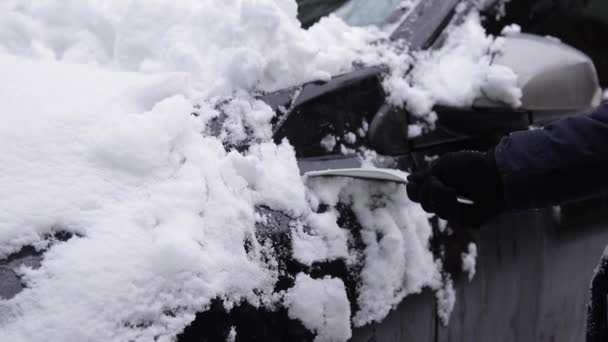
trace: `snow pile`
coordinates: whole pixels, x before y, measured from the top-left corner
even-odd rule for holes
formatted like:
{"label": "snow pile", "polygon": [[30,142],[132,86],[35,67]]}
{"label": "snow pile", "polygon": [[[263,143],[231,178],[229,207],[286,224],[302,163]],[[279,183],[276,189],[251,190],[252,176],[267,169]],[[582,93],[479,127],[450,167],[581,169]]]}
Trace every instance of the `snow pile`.
{"label": "snow pile", "polygon": [[404,106],[413,114],[422,118],[432,125],[436,119],[432,109],[435,104],[459,107],[471,107],[477,99],[484,96],[491,100],[501,102],[513,107],[521,105],[521,90],[517,86],[517,77],[513,71],[503,66],[492,64],[492,55],[500,52],[504,38],[495,38],[486,34],[477,12],[471,12],[463,24],[452,29],[440,49],[415,52],[412,63],[413,69],[405,78],[402,70],[409,70],[399,63],[384,84],[389,94],[389,101],[398,106]]}
{"label": "snow pile", "polygon": [[28,1],[8,0],[0,2],[0,51],[21,56],[69,62],[94,64],[113,69],[146,72],[185,72],[191,78],[195,88],[206,96],[224,94],[235,89],[254,90],[273,90],[312,80],[323,79],[350,69],[350,62],[356,58],[357,51],[364,48],[376,35],[367,30],[351,28],[335,17],[329,17],[308,31],[302,30],[296,18],[297,6],[294,0],[259,1],[243,0],[226,1],[206,0],[186,0],[180,1],[156,0],[152,3],[147,0]]}
{"label": "snow pile", "polygon": [[513,35],[517,35],[521,33],[521,26],[517,24],[506,25],[501,31],[501,34],[505,36]]}

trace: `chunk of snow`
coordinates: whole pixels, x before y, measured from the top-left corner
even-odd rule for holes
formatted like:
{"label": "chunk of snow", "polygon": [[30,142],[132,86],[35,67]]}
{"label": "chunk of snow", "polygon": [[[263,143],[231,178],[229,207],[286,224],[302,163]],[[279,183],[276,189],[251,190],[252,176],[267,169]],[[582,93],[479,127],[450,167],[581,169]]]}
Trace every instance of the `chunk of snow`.
{"label": "chunk of snow", "polygon": [[469,282],[472,281],[475,275],[476,271],[476,262],[478,254],[477,251],[477,247],[475,243],[470,243],[467,248],[467,252],[461,254],[462,264],[462,270],[467,274]]}
{"label": "chunk of snow", "polygon": [[357,140],[357,136],[352,132],[347,132],[344,137],[344,141],[349,144],[355,144]]}
{"label": "chunk of snow", "polygon": [[347,71],[360,50],[367,48],[367,43],[377,38],[370,30],[349,27],[335,16],[326,18],[309,30],[302,30],[296,17],[297,6],[294,0],[261,1],[239,0],[235,1],[191,0],[177,2],[170,0],[158,0],[151,4],[146,0],[125,1],[119,0],[107,0],[26,2],[9,0],[0,4],[0,51],[21,56],[98,65],[115,69],[148,72],[188,72],[196,89],[206,95],[229,95],[233,88],[249,90],[259,89],[268,91],[318,79],[326,79],[332,75]]}
{"label": "chunk of snow", "polygon": [[334,149],[337,143],[336,139],[334,135],[329,134],[322,139],[320,143],[323,148],[328,152],[332,152]]}
{"label": "chunk of snow", "polygon": [[229,333],[228,337],[226,338],[226,342],[235,342],[236,340],[237,334],[236,330],[234,326],[232,326]]}
{"label": "chunk of snow", "polygon": [[335,212],[330,211],[322,214],[311,214],[307,221],[310,226],[310,232],[305,232],[302,225],[297,225],[296,229],[292,231],[293,257],[297,260],[306,265],[310,265],[315,262],[335,260],[336,259],[348,259],[349,255],[347,246],[348,238],[348,233],[337,225],[337,216]]}
{"label": "chunk of snow", "polygon": [[340,153],[343,155],[352,155],[356,154],[356,150],[347,147],[343,144],[340,144]]}
{"label": "chunk of snow", "polygon": [[344,283],[339,279],[327,277],[320,279],[314,279],[305,274],[301,273],[296,276],[295,286],[288,291],[285,300],[288,312],[290,318],[300,320],[306,328],[316,333],[315,341],[322,342],[343,341],[347,341],[352,335],[350,323],[350,305],[345,290]]}
{"label": "chunk of snow", "polygon": [[506,36],[511,35],[520,34],[521,32],[521,26],[520,26],[517,24],[511,24],[506,26],[502,29],[501,34]]}
{"label": "chunk of snow", "polygon": [[418,124],[412,124],[408,125],[408,134],[407,132],[408,138],[414,138],[419,136],[422,135],[423,131],[423,126],[422,126]]}

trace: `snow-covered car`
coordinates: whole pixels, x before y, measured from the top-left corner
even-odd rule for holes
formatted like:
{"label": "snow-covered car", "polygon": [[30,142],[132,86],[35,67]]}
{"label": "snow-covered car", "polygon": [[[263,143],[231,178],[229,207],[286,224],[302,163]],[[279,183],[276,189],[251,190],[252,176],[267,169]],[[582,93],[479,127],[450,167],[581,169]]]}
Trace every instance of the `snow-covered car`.
{"label": "snow-covered car", "polygon": [[[361,168],[373,166],[408,171],[424,168],[434,156],[456,149],[487,149],[508,132],[542,126],[549,122],[563,117],[582,113],[598,104],[602,97],[593,63],[587,56],[568,46],[547,38],[513,32],[505,36],[502,51],[493,55],[491,64],[504,66],[514,71],[518,78],[518,87],[522,89],[521,104],[516,106],[500,101],[490,93],[475,99],[472,106],[441,104],[432,107],[436,117],[431,130],[425,120],[410,112],[407,106],[396,106],[389,102],[383,83],[389,67],[382,65],[360,67],[348,74],[336,75],[330,79],[259,95],[277,114],[273,121],[273,139],[278,143],[287,138],[295,150],[300,172]],[[370,14],[364,3],[354,0],[330,8],[352,25],[376,25],[390,32],[391,44],[401,48],[404,41],[409,51],[438,50],[445,44],[448,28],[463,22],[473,5],[459,0],[393,1],[386,0],[377,12]],[[244,303],[227,310],[219,297],[208,311],[198,313],[193,323],[178,337],[178,341],[224,341],[236,332],[236,341],[308,341],[316,335],[281,307],[273,311]],[[307,265],[293,259],[292,226],[298,219],[267,207],[258,207],[258,214],[263,218],[256,228],[258,241],[268,241],[279,254],[277,267],[282,273],[274,288],[277,292],[288,291],[294,287],[296,275],[303,273],[314,279],[338,278],[344,281],[352,315],[360,309],[357,299],[360,294],[363,259],[349,261],[339,258]],[[432,244],[436,259],[444,263],[444,271],[452,278],[457,278],[463,268],[461,254],[468,252],[472,238],[466,231],[449,235],[441,223],[434,219],[436,232]],[[0,297],[11,298],[24,289],[16,270],[22,265],[38,267],[45,254],[32,248],[25,248],[20,252],[0,261]],[[339,212],[337,225],[350,231],[349,249],[363,251],[366,247],[365,237],[360,234],[361,223],[348,203],[321,203],[318,207],[319,214],[330,209]],[[248,139],[225,143],[238,150],[246,149],[248,144]],[[220,117],[209,129],[219,135],[223,123]],[[68,234],[60,234],[52,238],[59,243],[73,237]],[[494,320],[508,320],[495,312]],[[389,187],[391,182],[375,180]],[[355,330],[354,339],[361,338]],[[421,334],[415,340],[424,340]]]}

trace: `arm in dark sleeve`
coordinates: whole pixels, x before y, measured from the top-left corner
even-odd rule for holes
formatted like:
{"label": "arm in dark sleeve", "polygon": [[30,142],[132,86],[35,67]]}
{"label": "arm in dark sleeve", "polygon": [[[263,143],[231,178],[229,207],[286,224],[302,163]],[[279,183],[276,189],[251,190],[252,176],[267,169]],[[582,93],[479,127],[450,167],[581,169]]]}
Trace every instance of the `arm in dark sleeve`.
{"label": "arm in dark sleeve", "polygon": [[580,199],[604,192],[608,189],[608,103],[604,103],[589,115],[578,116],[564,119],[538,130],[516,132],[502,139],[494,151],[497,166],[502,179],[507,207],[515,209],[535,208],[558,204],[571,200]]}

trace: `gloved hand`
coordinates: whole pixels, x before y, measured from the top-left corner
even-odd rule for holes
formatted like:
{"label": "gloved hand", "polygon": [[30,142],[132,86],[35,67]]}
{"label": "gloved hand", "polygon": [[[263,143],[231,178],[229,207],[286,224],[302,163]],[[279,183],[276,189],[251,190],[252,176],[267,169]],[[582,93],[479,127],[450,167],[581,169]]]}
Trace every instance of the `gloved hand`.
{"label": "gloved hand", "polygon": [[[428,170],[412,174],[408,178],[407,192],[411,200],[420,203],[425,211],[435,213],[441,218],[457,224],[478,226],[484,221],[496,215],[505,208],[504,192],[500,175],[492,152],[486,153],[465,151],[445,154],[433,163]],[[475,201],[473,205],[459,204],[456,197],[463,197]]]}

